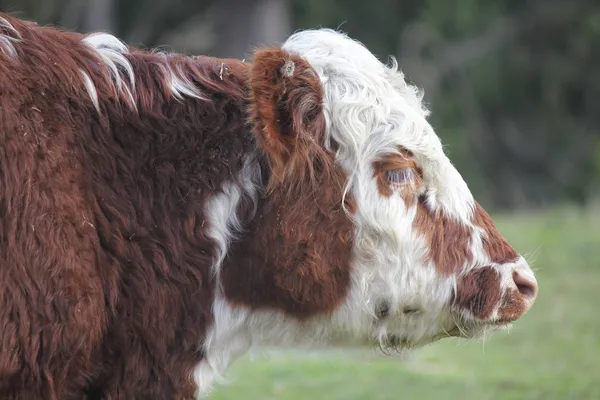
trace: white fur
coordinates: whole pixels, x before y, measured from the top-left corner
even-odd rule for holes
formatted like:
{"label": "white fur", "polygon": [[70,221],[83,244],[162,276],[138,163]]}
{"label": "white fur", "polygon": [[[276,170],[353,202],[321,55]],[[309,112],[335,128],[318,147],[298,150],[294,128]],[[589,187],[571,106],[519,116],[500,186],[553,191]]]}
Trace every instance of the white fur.
{"label": "white fur", "polygon": [[[126,96],[128,102],[131,107],[136,108],[136,102],[134,98],[135,88],[135,78],[132,66],[125,56],[129,53],[127,46],[117,38],[112,35],[104,33],[94,33],[85,37],[82,42],[94,49],[105,67],[107,67],[111,74],[117,93]],[[95,104],[97,109],[97,92],[95,88],[87,82],[92,80],[84,75],[84,82],[91,97],[96,100]],[[129,82],[124,82],[119,68],[123,69]]]}
{"label": "white fur", "polygon": [[[125,96],[125,100],[130,107],[136,110],[137,104],[134,96],[136,91],[135,76],[132,66],[126,57],[129,53],[127,46],[121,41],[112,35],[98,32],[88,35],[81,41],[93,49],[99,57],[104,67],[108,68],[115,86],[116,92],[120,95]],[[171,95],[178,100],[183,100],[187,97],[200,99],[204,98],[201,92],[180,69],[171,67],[168,54],[155,53],[159,58],[157,65],[166,81]],[[90,76],[85,71],[81,70],[84,85],[90,96],[95,107],[99,112],[98,96],[97,91]],[[120,69],[124,71],[124,77]]]}
{"label": "white fur", "polygon": [[169,55],[157,51],[153,53],[162,57],[162,62],[157,64],[161,70],[165,78],[169,83],[169,88],[172,96],[181,101],[187,97],[201,99],[205,99],[201,92],[185,75],[182,71],[178,70],[174,71],[169,62]]}
{"label": "white fur", "polygon": [[[357,181],[365,178],[372,162],[387,153],[397,152],[399,144],[414,153],[424,172],[425,183],[428,188],[428,202],[435,209],[440,208],[461,221],[469,221],[473,211],[474,199],[465,182],[443,151],[442,143],[426,119],[428,112],[421,102],[422,95],[417,88],[406,83],[394,59],[389,67],[382,63],[360,43],[349,38],[345,35],[330,29],[302,31],[293,35],[282,45],[283,49],[296,53],[307,59],[316,70],[325,88],[325,111],[328,121],[328,132],[339,145],[338,160]],[[351,180],[350,185],[356,184]]]}
{"label": "white fur", "polygon": [[100,110],[97,91],[92,80],[88,74],[82,69],[80,69],[80,72],[82,76],[84,83],[84,85],[89,94],[93,104],[95,108],[99,113],[101,111]]}
{"label": "white fur", "polygon": [[0,32],[5,29],[10,34],[4,34],[0,33],[0,52],[1,52],[11,57],[17,57],[17,52],[14,43],[21,40],[21,36],[17,30],[5,19],[0,17]]}
{"label": "white fur", "polygon": [[207,236],[213,239],[217,242],[216,256],[213,262],[213,272],[218,282],[221,265],[227,253],[230,241],[243,231],[244,228],[237,213],[237,208],[243,196],[247,196],[254,205],[252,217],[256,209],[258,198],[261,188],[260,176],[261,172],[259,165],[255,162],[255,158],[252,153],[247,158],[241,171],[237,179],[225,183],[220,192],[208,200],[205,209],[205,213],[208,223]]}
{"label": "white fur", "polygon": [[[418,89],[406,83],[394,60],[386,66],[359,43],[338,32],[323,29],[304,31],[294,34],[282,46],[285,50],[302,56],[313,66],[321,80],[324,90],[324,105],[328,137],[339,144],[336,160],[348,173],[347,193],[351,194],[357,205],[354,217],[356,228],[352,270],[352,285],[347,299],[333,314],[300,322],[276,310],[253,312],[243,307],[232,307],[218,290],[213,307],[215,321],[203,345],[206,357],[196,370],[194,376],[201,394],[209,392],[212,380],[222,374],[234,360],[253,346],[321,346],[379,343],[384,346],[393,338],[406,347],[418,347],[442,337],[457,324],[449,304],[457,282],[456,276],[442,277],[433,263],[427,260],[427,244],[422,234],[412,228],[417,210],[415,205],[406,205],[399,194],[389,197],[381,196],[374,178],[373,162],[391,153],[397,153],[400,146],[412,151],[423,172],[426,202],[432,212],[444,214],[472,230],[471,248],[474,260],[462,266],[464,271],[492,264],[483,248],[484,231],[472,225],[475,201],[464,180],[445,154],[440,140],[426,119],[429,111],[422,105],[422,96]],[[241,195],[239,186],[232,187],[210,203],[212,221],[210,234],[220,245],[215,267],[217,271],[227,250],[228,240],[234,232],[242,229],[232,211]],[[512,268],[497,268],[502,274],[504,288],[511,285]],[[386,318],[378,319],[375,310],[383,301],[391,307]],[[529,268],[524,261],[519,261],[520,268]],[[404,313],[404,309],[418,309],[413,313]]]}
{"label": "white fur", "polygon": [[243,310],[232,310],[223,297],[221,284],[219,279],[221,266],[228,250],[230,241],[243,231],[243,226],[237,213],[237,208],[244,195],[253,203],[253,213],[249,216],[253,218],[262,185],[260,181],[261,170],[256,162],[253,153],[245,161],[244,166],[238,177],[234,180],[225,183],[220,192],[213,196],[207,203],[205,207],[206,222],[208,223],[207,236],[215,240],[217,248],[213,262],[212,271],[217,283],[215,293],[215,298],[212,309],[215,321],[208,333],[205,341],[201,346],[205,353],[204,359],[197,367],[194,372],[194,376],[198,389],[198,396],[206,395],[210,390],[213,380],[223,381],[221,374],[227,369],[231,362],[246,352],[250,347],[250,338],[242,330],[244,315]]}
{"label": "white fur", "polygon": [[[515,283],[512,274],[516,271],[525,276],[532,282],[537,282],[536,278],[532,270],[525,259],[520,257],[512,263],[499,265],[500,264],[492,264],[492,267],[501,275],[501,287],[507,289],[518,289]],[[490,318],[492,320],[499,319],[500,304],[497,304]]]}

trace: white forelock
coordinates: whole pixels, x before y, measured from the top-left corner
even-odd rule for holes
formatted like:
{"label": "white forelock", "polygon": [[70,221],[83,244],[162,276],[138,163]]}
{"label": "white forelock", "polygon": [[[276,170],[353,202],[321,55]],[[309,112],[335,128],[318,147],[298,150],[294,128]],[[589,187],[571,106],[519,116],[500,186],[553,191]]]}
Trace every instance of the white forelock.
{"label": "white forelock", "polygon": [[282,48],[305,58],[316,70],[322,82],[325,94],[324,107],[328,123],[328,134],[339,144],[338,159],[351,175],[354,180],[361,169],[368,169],[372,162],[386,153],[398,152],[398,145],[412,151],[423,170],[428,202],[432,209],[440,209],[459,220],[465,222],[470,220],[474,206],[474,200],[464,180],[445,154],[440,140],[427,120],[429,112],[423,104],[421,91],[416,87],[407,83],[393,58],[389,64],[384,64],[361,43],[340,32],[327,29],[301,31],[294,34],[283,44]]}

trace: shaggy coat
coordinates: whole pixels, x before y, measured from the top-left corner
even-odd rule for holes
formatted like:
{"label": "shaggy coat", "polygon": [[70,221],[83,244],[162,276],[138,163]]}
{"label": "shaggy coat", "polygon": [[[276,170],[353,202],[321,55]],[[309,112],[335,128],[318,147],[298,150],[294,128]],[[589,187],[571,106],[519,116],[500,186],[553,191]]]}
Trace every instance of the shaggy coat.
{"label": "shaggy coat", "polygon": [[[108,34],[81,35],[0,14],[0,399],[53,400],[190,399],[209,390],[211,382],[252,345],[350,342],[414,347],[436,340],[443,332],[475,337],[486,325],[501,326],[522,316],[532,304],[538,288],[527,264],[497,231],[488,215],[476,204],[430,132],[418,143],[433,143],[430,153],[406,135],[379,127],[395,125],[397,111],[421,121],[422,107],[397,74],[385,84],[403,102],[385,104],[353,113],[344,110],[344,101],[356,108],[371,100],[365,89],[359,102],[352,99],[351,73],[381,71],[373,64],[347,66],[339,60],[338,77],[330,73],[334,51],[311,54],[331,39],[359,45],[337,32],[315,31],[321,37],[296,36],[281,48],[257,49],[251,62],[148,52],[126,46]],[[378,87],[359,76],[369,89]]]}

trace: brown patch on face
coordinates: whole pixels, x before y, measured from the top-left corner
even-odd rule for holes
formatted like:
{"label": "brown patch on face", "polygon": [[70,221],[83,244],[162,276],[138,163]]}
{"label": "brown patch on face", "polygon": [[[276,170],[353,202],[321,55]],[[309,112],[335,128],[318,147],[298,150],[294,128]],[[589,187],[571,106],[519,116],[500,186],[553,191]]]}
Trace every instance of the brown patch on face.
{"label": "brown patch on face", "polygon": [[[460,272],[464,262],[473,262],[473,256],[470,246],[473,234],[473,230],[441,212],[432,212],[422,200],[417,203],[417,214],[413,224],[414,228],[423,234],[429,249],[429,259],[434,262],[439,272],[447,276]],[[500,233],[491,218],[479,204],[476,202],[472,221],[474,225],[481,227],[485,233],[482,239],[483,250],[487,253],[491,261],[499,264],[511,262],[518,258],[518,254]]]}
{"label": "brown patch on face", "polygon": [[517,289],[510,289],[505,292],[502,301],[502,305],[499,310],[498,314],[500,321],[506,323],[514,321],[521,317],[528,309],[526,302],[522,296]]}
{"label": "brown patch on face", "polygon": [[[231,246],[228,257],[221,270],[221,280],[227,301],[255,309],[276,309],[300,319],[333,311],[345,297],[350,287],[350,262],[355,227],[342,208],[343,193],[347,177],[341,168],[335,164],[333,154],[323,148],[325,133],[325,120],[321,109],[322,89],[318,77],[307,62],[280,49],[257,51],[250,74],[251,98],[250,114],[258,140],[269,194],[260,200],[256,216],[248,224],[244,238]],[[349,196],[344,203],[351,213],[356,207]]]}
{"label": "brown patch on face", "polygon": [[438,212],[432,212],[423,201],[419,201],[419,195],[423,188],[423,171],[414,160],[413,153],[401,147],[399,153],[391,154],[378,161],[373,163],[375,177],[380,195],[387,197],[392,196],[394,189],[394,183],[389,181],[386,172],[397,170],[408,169],[411,176],[411,180],[400,184],[400,194],[406,205],[410,206],[416,203],[417,211],[413,227],[424,236],[428,247],[427,259],[433,262],[440,273],[447,276],[459,272],[464,263],[472,261],[473,257],[470,247],[472,230],[455,220]]}
{"label": "brown patch on face", "polygon": [[490,258],[492,262],[500,264],[515,261],[518,257],[517,253],[501,234],[498,230],[492,219],[486,211],[477,203],[476,204],[474,212],[474,224],[484,229],[486,235],[483,238],[483,248]]}
{"label": "brown patch on face", "polygon": [[[354,226],[342,208],[342,195],[346,176],[339,168],[316,176],[318,187],[314,187],[312,183],[302,182],[291,187],[284,185],[276,187],[269,196],[260,202],[257,215],[248,227],[244,241],[232,244],[228,258],[221,271],[221,280],[227,300],[234,304],[247,306],[253,309],[276,309],[300,319],[333,311],[345,297],[350,287],[350,265],[353,243]],[[346,205],[349,210],[354,210],[352,200],[347,200]]]}
{"label": "brown patch on face", "polygon": [[454,299],[454,304],[460,308],[464,308],[472,312],[474,316],[480,319],[484,319],[489,318],[496,306],[502,300],[501,279],[500,274],[492,268],[488,267],[475,269],[460,277],[457,284],[457,292]]}
{"label": "brown patch on face", "polygon": [[460,271],[465,262],[471,262],[473,259],[473,255],[470,249],[470,245],[472,236],[472,230],[466,226],[445,215],[440,212],[431,212],[423,202],[419,201],[417,205],[417,211],[415,219],[413,222],[413,227],[424,236],[429,249],[428,254],[428,259],[434,263],[438,271],[445,276],[449,276]]}
{"label": "brown patch on face", "polygon": [[407,170],[407,173],[410,174],[410,180],[404,183],[400,183],[400,194],[407,205],[413,204],[416,200],[418,191],[423,186],[422,175],[422,170],[417,165],[413,158],[413,153],[405,149],[400,149],[399,153],[390,154],[384,157],[380,160],[373,163],[374,175],[376,180],[379,193],[385,197],[391,197],[394,191],[394,183],[390,182],[387,173],[390,171]]}

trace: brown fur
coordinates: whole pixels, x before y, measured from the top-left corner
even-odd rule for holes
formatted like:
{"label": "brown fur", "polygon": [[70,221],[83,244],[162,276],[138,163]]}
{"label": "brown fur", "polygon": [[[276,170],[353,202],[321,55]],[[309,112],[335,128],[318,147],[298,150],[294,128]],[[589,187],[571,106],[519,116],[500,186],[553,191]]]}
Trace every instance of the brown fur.
{"label": "brown fur", "polygon": [[496,306],[502,299],[502,290],[500,286],[500,275],[493,268],[487,267],[475,269],[460,277],[457,284],[457,290],[454,304],[459,307],[467,309],[472,312],[474,316],[481,319],[485,319],[490,317]]}
{"label": "brown fur", "polygon": [[318,174],[313,179],[322,186],[318,191],[308,182],[297,185],[295,190],[277,189],[259,203],[259,214],[247,227],[249,240],[231,245],[228,259],[222,269],[221,277],[226,296],[230,302],[249,306],[254,309],[272,307],[303,318],[331,311],[345,298],[350,285],[350,272],[349,265],[352,247],[353,226],[341,206],[344,175],[339,171],[331,171],[327,174]]}
{"label": "brown fur", "polygon": [[[296,319],[331,313],[344,299],[350,287],[354,225],[342,207],[353,213],[356,206],[350,196],[342,203],[346,176],[324,145],[325,127],[322,86],[315,72],[305,60],[280,49],[259,49],[250,64],[236,60],[156,54],[131,48],[127,58],[136,76],[133,100],[119,90],[96,52],[80,43],[83,35],[42,27],[1,14],[20,33],[16,58],[0,52],[0,313],[0,399],[106,399],[185,399],[193,397],[192,371],[204,357],[200,347],[213,321],[212,308],[216,283],[211,269],[217,246],[207,235],[210,215],[205,215],[206,202],[223,190],[223,185],[236,179],[250,154],[261,168],[263,186],[254,218],[250,218],[251,202],[243,197],[238,210],[246,229],[229,248],[219,276],[227,301],[253,309],[274,308]],[[473,259],[469,248],[472,232],[454,220],[428,209],[417,195],[423,187],[422,173],[409,152],[401,151],[401,156],[391,156],[374,165],[380,193],[389,197],[393,192],[384,175],[389,168],[415,168],[416,181],[400,194],[406,203],[419,203],[414,227],[426,236],[432,258],[443,276],[458,273],[464,261]],[[500,299],[499,277],[491,268],[482,268],[461,276],[455,302],[484,317]],[[486,231],[485,248],[496,263],[512,259],[517,255],[500,235],[487,214],[478,206],[473,220]],[[204,99],[175,99],[168,84],[168,69],[198,87]],[[98,94],[98,110],[84,84],[81,70],[89,76]],[[504,319],[517,314],[519,305],[505,297]]]}
{"label": "brown fur", "polygon": [[[393,188],[386,176],[386,171],[392,171],[397,169],[410,168],[414,170],[415,181],[401,189],[400,195],[407,206],[417,203],[417,214],[412,226],[425,236],[429,251],[428,258],[433,262],[440,273],[447,276],[459,273],[465,262],[472,262],[473,255],[470,248],[473,230],[469,227],[440,212],[429,210],[426,204],[416,196],[423,190],[423,174],[422,170],[415,161],[412,153],[405,149],[400,149],[398,153],[386,156],[373,164],[375,178],[377,182],[379,192],[382,196],[389,197],[393,194]],[[514,261],[519,256],[498,230],[490,216],[480,205],[476,203],[473,216],[473,224],[484,229],[483,248],[493,262],[500,264]]]}
{"label": "brown fur", "polygon": [[[223,269],[224,287],[234,300],[254,307],[275,306],[297,317],[330,311],[343,297],[349,286],[348,261],[352,226],[340,208],[343,172],[333,167],[333,158],[320,147],[324,132],[320,85],[305,61],[276,50],[258,51],[254,66],[234,60],[220,60],[207,57],[161,56],[132,49],[128,58],[137,79],[133,105],[117,90],[94,52],[81,44],[82,35],[41,27],[2,14],[20,33],[24,40],[15,43],[18,55],[14,59],[0,52],[0,366],[0,398],[5,399],[149,399],[181,399],[193,396],[192,370],[203,357],[199,347],[212,320],[211,308],[215,283],[210,270],[216,245],[206,237],[205,202],[239,174],[246,154],[257,153],[272,195],[260,201],[257,217]],[[178,101],[171,95],[162,67],[168,65],[192,81],[207,99]],[[98,93],[100,112],[96,111],[80,75],[80,67],[90,76]],[[278,56],[296,63],[291,76],[279,76]],[[255,125],[260,151],[249,121]]]}
{"label": "brown fur", "polygon": [[[513,321],[523,315],[526,307],[524,298],[515,290],[511,289],[502,294],[500,275],[492,268],[486,266],[472,271],[460,277],[457,289],[456,305],[467,308],[477,317],[483,319],[489,318],[496,306],[500,303],[499,318],[502,323]],[[475,225],[484,229],[483,248],[492,262],[499,264],[514,262],[518,258],[518,254],[497,229],[490,216],[480,205],[476,202],[473,219]]]}
{"label": "brown fur", "polygon": [[473,256],[470,247],[472,232],[470,228],[448,216],[442,213],[430,211],[422,200],[417,203],[417,212],[416,217],[413,223],[414,228],[425,236],[429,251],[428,257],[434,262],[437,269],[443,275],[448,276],[459,273],[465,262],[472,262]]}
{"label": "brown fur", "polygon": [[323,94],[321,85],[316,73],[306,61],[281,49],[266,49],[256,51],[250,71],[250,82],[251,96],[250,113],[255,132],[263,150],[267,154],[271,173],[268,185],[269,191],[285,182],[288,186],[296,184],[305,185],[309,182],[316,191],[317,179],[333,180],[337,177],[322,177],[335,169],[333,157],[324,149],[325,119],[322,109]]}
{"label": "brown fur", "polygon": [[[473,233],[472,229],[442,214],[429,211],[423,202],[418,202],[417,215],[413,226],[426,236],[431,258],[440,272],[446,275],[451,275],[459,272],[465,262],[472,262],[473,256],[470,247],[471,240]],[[490,258],[492,262],[500,264],[512,262],[518,258],[518,254],[497,229],[491,218],[480,205],[476,203],[472,223],[484,229],[483,248]]]}
{"label": "brown fur", "polygon": [[[303,318],[332,311],[346,295],[350,285],[350,272],[349,268],[352,245],[353,226],[342,208],[343,190],[347,178],[341,167],[335,165],[333,155],[324,150],[325,122],[321,107],[323,94],[317,75],[306,61],[280,50],[257,51],[251,70],[250,84],[253,97],[251,111],[256,133],[261,142],[270,163],[269,196],[261,200],[258,215],[247,227],[249,240],[232,246],[221,276],[226,296],[232,302],[256,308],[273,307]],[[347,209],[352,209],[352,202],[348,198]]]}
{"label": "brown fur", "polygon": [[[417,212],[413,225],[415,229],[425,236],[428,249],[428,257],[434,264],[439,272],[446,276],[459,274],[459,281],[453,302],[456,306],[469,309],[476,317],[484,319],[489,317],[500,300],[504,300],[500,313],[502,319],[513,320],[522,314],[526,307],[523,298],[516,292],[507,292],[503,299],[501,291],[501,277],[496,271],[486,266],[471,271],[464,275],[460,275],[462,267],[473,260],[473,254],[470,246],[474,232],[471,228],[441,213],[429,210],[424,201],[416,198],[416,193],[422,190],[422,174],[410,152],[403,150],[400,154],[382,160],[374,165],[379,190],[382,195],[390,196],[393,192],[385,177],[385,171],[400,168],[415,168],[417,179],[416,183],[403,189],[401,195],[407,205],[413,204],[417,201]],[[519,256],[497,229],[491,218],[480,205],[476,203],[473,216],[473,224],[484,229],[483,248],[493,262],[500,264],[515,261]]]}
{"label": "brown fur", "polygon": [[474,224],[484,229],[485,235],[483,239],[483,247],[490,258],[492,262],[499,264],[513,262],[518,258],[518,254],[514,249],[501,234],[498,230],[489,214],[477,203],[474,212]]}

